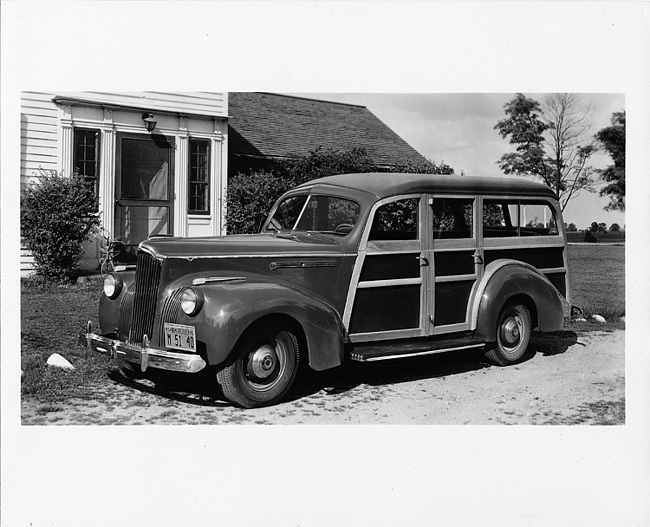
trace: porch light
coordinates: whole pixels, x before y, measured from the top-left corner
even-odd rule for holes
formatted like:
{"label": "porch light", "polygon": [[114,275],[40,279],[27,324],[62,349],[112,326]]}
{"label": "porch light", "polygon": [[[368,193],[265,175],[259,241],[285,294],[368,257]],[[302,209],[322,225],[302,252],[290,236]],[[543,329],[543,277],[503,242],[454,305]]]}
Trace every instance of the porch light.
{"label": "porch light", "polygon": [[148,131],[151,132],[155,129],[157,122],[154,118],[153,114],[149,113],[143,113],[142,115],[142,119]]}

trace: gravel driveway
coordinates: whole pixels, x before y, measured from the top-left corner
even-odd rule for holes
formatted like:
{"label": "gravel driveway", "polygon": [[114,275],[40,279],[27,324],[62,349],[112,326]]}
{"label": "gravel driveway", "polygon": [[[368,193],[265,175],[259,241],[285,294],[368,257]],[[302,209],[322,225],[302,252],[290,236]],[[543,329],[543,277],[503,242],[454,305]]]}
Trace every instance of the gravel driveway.
{"label": "gravel driveway", "polygon": [[93,388],[94,398],[74,399],[62,405],[46,405],[29,399],[22,402],[22,423],[28,425],[55,424],[139,425],[154,424],[184,425],[253,424],[588,424],[625,424],[624,330],[617,329],[608,331],[565,331],[549,335],[534,334],[531,345],[536,354],[520,365],[503,368],[487,365],[478,352],[456,352],[425,357],[364,364],[350,363],[333,370],[318,373],[307,371],[297,380],[287,400],[274,407],[251,410],[235,408],[214,396],[212,379],[205,376],[172,384],[125,380],[117,371],[110,372],[104,384]]}

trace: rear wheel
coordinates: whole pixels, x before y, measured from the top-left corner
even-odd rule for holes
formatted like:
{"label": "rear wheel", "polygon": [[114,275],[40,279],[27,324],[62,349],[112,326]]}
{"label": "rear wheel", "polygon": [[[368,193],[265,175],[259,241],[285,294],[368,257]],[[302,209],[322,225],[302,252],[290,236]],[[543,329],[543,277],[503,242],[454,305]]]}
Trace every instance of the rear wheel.
{"label": "rear wheel", "polygon": [[265,324],[250,330],[238,346],[235,361],[216,373],[217,381],[224,395],[230,402],[245,408],[254,408],[276,404],[286,395],[296,377],[299,361],[299,348],[297,336],[290,327],[272,324]]}
{"label": "rear wheel", "polygon": [[492,362],[498,365],[505,366],[519,362],[525,357],[531,334],[531,319],[530,312],[526,306],[518,302],[514,302],[506,305],[502,310],[499,316],[497,324],[497,340],[486,353],[486,357]]}

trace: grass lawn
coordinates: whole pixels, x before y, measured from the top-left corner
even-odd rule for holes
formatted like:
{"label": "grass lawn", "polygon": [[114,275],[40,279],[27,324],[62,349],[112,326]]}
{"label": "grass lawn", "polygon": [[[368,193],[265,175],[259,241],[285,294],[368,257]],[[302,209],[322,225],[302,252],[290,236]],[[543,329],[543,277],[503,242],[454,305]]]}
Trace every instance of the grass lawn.
{"label": "grass lawn", "polygon": [[625,316],[625,246],[572,245],[568,247],[572,294],[572,303],[581,306],[585,311],[585,315],[600,314],[608,320]]}
{"label": "grass lawn", "polygon": [[[23,375],[22,382],[22,394],[55,404],[70,397],[93,398],[92,384],[107,382],[107,370],[111,369],[111,360],[97,352],[86,357],[85,348],[77,344],[77,336],[89,319],[98,328],[97,309],[102,286],[100,281],[91,281],[86,285],[73,284],[64,286],[52,285],[48,286],[36,285],[27,280],[23,282],[21,289],[21,354]],[[609,320],[625,314],[624,269],[625,246],[569,246],[573,296],[573,303],[582,307],[587,315],[600,314]],[[51,353],[58,353],[71,362],[77,369],[70,371],[47,367],[46,362]],[[580,326],[581,330],[589,328]]]}
{"label": "grass lawn", "polygon": [[[106,372],[110,365],[109,359],[95,353],[86,357],[85,349],[77,344],[77,336],[88,320],[93,321],[94,327],[98,327],[98,303],[102,285],[95,280],[86,285],[37,285],[26,279],[21,285],[21,368],[24,373],[22,380],[22,393],[53,403],[72,396],[83,397],[92,397],[92,384],[106,381]],[[53,352],[63,356],[75,366],[75,370],[70,371],[47,366],[46,361]]]}

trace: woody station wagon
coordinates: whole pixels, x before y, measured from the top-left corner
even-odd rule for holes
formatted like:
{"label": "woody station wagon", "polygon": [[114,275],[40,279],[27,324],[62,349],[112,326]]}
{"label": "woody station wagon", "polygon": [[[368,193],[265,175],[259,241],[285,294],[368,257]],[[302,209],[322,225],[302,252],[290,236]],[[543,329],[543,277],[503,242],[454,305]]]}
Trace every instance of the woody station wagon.
{"label": "woody station wagon", "polygon": [[368,173],[340,175],[310,181],[286,193],[276,202],[259,234],[197,238],[153,238],[139,244],[136,267],[123,266],[106,278],[99,308],[100,334],[94,332],[90,323],[79,339],[87,348],[112,355],[125,376],[151,375],[162,370],[192,373],[211,368],[223,395],[234,404],[248,408],[275,404],[286,395],[302,363],[319,372],[349,361],[367,362],[481,347],[492,362],[503,366],[523,361],[533,328],[544,332],[560,330],[570,311],[566,240],[560,208],[551,188],[522,179],[409,174]]}

